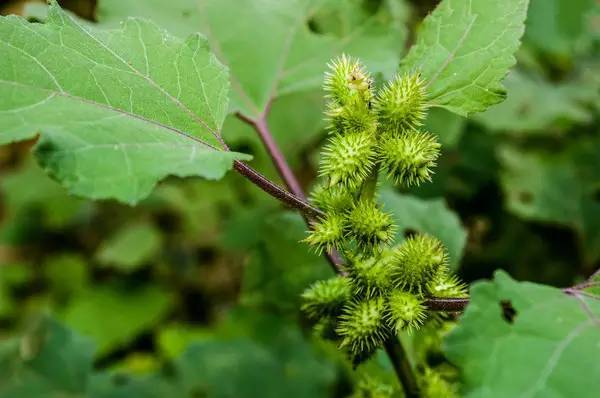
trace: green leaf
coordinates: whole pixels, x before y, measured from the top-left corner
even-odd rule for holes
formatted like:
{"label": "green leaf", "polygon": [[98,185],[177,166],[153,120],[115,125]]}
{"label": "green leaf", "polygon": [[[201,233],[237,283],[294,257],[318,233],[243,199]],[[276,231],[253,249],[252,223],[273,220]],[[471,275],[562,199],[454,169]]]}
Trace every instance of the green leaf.
{"label": "green leaf", "polygon": [[306,235],[306,225],[300,215],[287,212],[273,213],[273,209],[260,208],[252,210],[239,211],[228,226],[224,240],[229,247],[249,249],[251,254],[243,274],[241,300],[244,304],[278,309],[288,312],[298,310],[300,295],[306,287],[317,280],[330,277],[332,273],[329,266],[322,257],[311,252],[305,243],[300,242]]}
{"label": "green leaf", "polygon": [[5,340],[0,346],[0,396],[4,398],[22,397],[35,398],[55,398],[70,396],[83,396],[86,389],[89,373],[92,369],[92,358],[93,346],[89,340],[75,334],[48,318],[42,318],[33,330],[26,334],[20,339]]}
{"label": "green leaf", "polygon": [[172,303],[171,297],[158,287],[148,285],[141,288],[129,289],[107,286],[97,286],[71,301],[62,314],[62,318],[67,325],[80,333],[91,337],[98,347],[98,355],[105,354],[111,350],[118,348],[129,342],[138,335],[152,327],[164,317]]}
{"label": "green leaf", "polygon": [[103,31],[83,26],[67,15],[53,1],[46,24],[33,24],[13,15],[0,19],[0,88],[4,94],[0,98],[0,144],[31,138],[40,132],[41,136],[36,146],[36,155],[43,168],[73,193],[92,198],[114,198],[132,204],[148,195],[157,181],[170,174],[181,176],[200,176],[216,180],[232,167],[233,159],[249,159],[245,155],[224,151],[219,139],[220,131],[227,109],[227,71],[208,50],[206,40],[198,35],[191,36],[185,41],[172,37],[148,21],[129,18],[119,30]]}
{"label": "green leaf", "polygon": [[466,119],[442,108],[432,108],[427,114],[425,125],[426,130],[437,135],[444,149],[456,148],[465,129]]}
{"label": "green leaf", "polygon": [[[404,24],[407,13],[397,0],[386,1],[379,11],[366,18],[359,19],[340,37],[312,32],[309,28],[312,16],[325,12],[337,13],[341,11],[337,0],[264,0],[259,3],[253,0],[174,0],[167,3],[160,0],[145,1],[101,0],[97,17],[101,23],[113,25],[124,17],[129,15],[150,17],[162,26],[178,34],[185,34],[199,30],[207,36],[212,48],[223,63],[227,64],[231,70],[232,108],[253,119],[259,118],[274,98],[286,94],[320,87],[327,61],[343,52],[359,57],[371,71],[382,73],[389,77],[396,67],[406,34]],[[359,0],[345,4],[346,9],[359,10],[364,6]]]}
{"label": "green leaf", "polygon": [[82,293],[88,286],[90,278],[88,264],[81,254],[64,252],[56,255],[47,256],[43,268],[45,280],[50,287],[51,294],[59,300],[73,296]]}
{"label": "green leaf", "polygon": [[[562,132],[573,124],[583,124],[592,121],[592,115],[581,102],[582,92],[585,93],[587,86],[582,83],[574,82],[554,85],[542,80],[531,78],[516,71],[510,73],[505,82],[508,90],[507,100],[490,108],[484,113],[474,116],[476,120],[492,131],[504,131],[516,133],[554,134]],[[596,89],[591,97],[597,95]]]}
{"label": "green leaf", "polygon": [[[568,295],[556,288],[525,282],[517,282],[501,271],[496,273],[494,281],[476,283],[471,290],[471,301],[458,325],[446,340],[445,350],[449,359],[460,368],[465,397],[499,397],[597,397],[597,382],[600,378],[600,346],[597,341],[600,334],[600,300],[579,294]],[[502,306],[509,302],[516,313],[505,312]]]}
{"label": "green leaf", "polygon": [[62,228],[72,224],[76,220],[78,215],[85,213],[89,206],[81,200],[69,196],[65,189],[55,182],[47,178],[35,162],[27,160],[20,168],[2,175],[0,182],[0,190],[3,200],[5,212],[5,216],[0,227],[0,241],[11,245],[37,239],[42,228]]}
{"label": "green leaf", "polygon": [[401,71],[419,70],[427,82],[427,89],[431,105],[445,108],[460,115],[466,116],[471,113],[483,111],[488,107],[503,100],[505,96],[505,90],[500,82],[515,63],[513,55],[520,45],[529,0],[443,0],[438,6],[424,21],[418,33],[416,43],[402,62]]}
{"label": "green leaf", "polygon": [[579,234],[583,242],[583,247],[587,263],[593,263],[600,258],[600,249],[597,244],[600,240],[600,203],[597,198],[597,194],[600,181],[597,171],[600,166],[600,160],[597,155],[598,140],[581,138],[574,144],[557,151],[548,152],[540,151],[526,151],[508,146],[500,147],[499,155],[502,166],[500,182],[505,194],[506,207],[512,212],[524,218],[540,222],[555,223],[571,227]]}
{"label": "green leaf", "polygon": [[107,266],[113,266],[122,271],[133,271],[155,256],[161,246],[161,236],[159,231],[152,225],[146,222],[140,222],[133,224],[128,224],[118,231],[105,242],[101,246],[96,254],[98,261]]}
{"label": "green leaf", "polygon": [[467,234],[456,213],[449,209],[443,199],[422,199],[408,195],[400,194],[390,189],[382,191],[381,198],[385,211],[391,213],[397,228],[396,242],[403,241],[406,233],[411,232],[425,233],[433,235],[442,241],[448,250],[450,259],[450,265],[452,269],[458,268],[466,241]]}
{"label": "green leaf", "polygon": [[160,373],[146,377],[134,377],[124,374],[103,373],[94,372],[92,367],[93,347],[89,339],[82,337],[51,319],[43,317],[33,329],[20,338],[14,338],[3,341],[0,346],[0,398],[54,398],[79,397],[102,398],[152,398],[179,397],[184,396],[175,385],[171,385],[169,379],[160,377]]}
{"label": "green leaf", "polygon": [[597,34],[597,28],[594,29],[593,16],[598,16],[598,3],[593,0],[531,0],[524,39],[524,43],[531,45],[536,48],[557,57],[568,57],[580,53],[585,49],[589,48],[593,41],[595,29]]}
{"label": "green leaf", "polygon": [[249,311],[239,307],[233,318],[218,327],[211,336],[196,340],[176,362],[176,369],[180,377],[180,383],[187,394],[221,398],[251,398],[256,397],[273,398],[286,397],[293,398],[316,397],[329,397],[335,380],[335,370],[330,362],[319,356],[296,324],[285,321],[281,316],[270,316],[254,311]]}

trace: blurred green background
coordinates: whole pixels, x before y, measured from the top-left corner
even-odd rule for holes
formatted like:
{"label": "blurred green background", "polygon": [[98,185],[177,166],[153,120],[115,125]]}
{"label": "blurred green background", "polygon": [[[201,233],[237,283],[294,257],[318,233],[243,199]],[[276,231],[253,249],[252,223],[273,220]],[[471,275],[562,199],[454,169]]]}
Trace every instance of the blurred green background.
{"label": "blurred green background", "polygon": [[[0,147],[0,338],[6,338],[0,352],[37,350],[40,329],[50,329],[55,347],[46,345],[45,369],[31,386],[33,392],[56,388],[75,392],[84,378],[94,385],[95,396],[112,397],[214,396],[219,397],[290,397],[348,396],[356,382],[371,374],[394,380],[383,356],[354,374],[334,346],[314,338],[307,322],[299,312],[299,294],[309,283],[332,274],[324,260],[312,254],[300,242],[307,230],[302,219],[232,172],[220,182],[172,179],[162,182],[150,197],[134,208],[111,201],[93,202],[72,197],[40,171],[29,151],[31,143]],[[388,191],[383,198],[403,230],[423,230],[437,234],[448,245],[460,276],[467,282],[489,277],[498,267],[507,270],[513,277],[563,287],[580,281],[600,266],[600,14],[595,0],[532,0],[518,64],[505,80],[507,101],[467,120],[443,110],[432,110],[426,125],[443,142],[443,153],[433,183],[403,193]],[[432,0],[347,0],[319,11],[306,23],[314,33],[342,38],[346,30],[369,18],[379,18],[393,39],[394,66],[409,46],[420,21],[437,3]],[[319,148],[325,138],[320,90],[281,96],[274,102],[269,121],[276,138],[307,191],[315,180]],[[233,148],[255,155],[253,166],[275,180],[279,180],[254,131],[232,115],[227,121],[223,133]],[[96,1],[61,1],[61,5],[86,19],[95,20]],[[0,13],[32,13],[37,9],[22,1],[2,1]],[[27,332],[27,338],[18,342],[9,338]],[[4,366],[0,359],[0,392]]]}

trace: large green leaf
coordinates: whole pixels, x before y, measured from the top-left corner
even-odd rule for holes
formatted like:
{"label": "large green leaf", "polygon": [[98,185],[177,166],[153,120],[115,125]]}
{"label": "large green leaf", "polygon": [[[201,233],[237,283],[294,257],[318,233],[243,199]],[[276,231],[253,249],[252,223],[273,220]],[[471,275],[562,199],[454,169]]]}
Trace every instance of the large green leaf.
{"label": "large green leaf", "polygon": [[448,250],[451,266],[454,270],[458,267],[466,241],[467,234],[456,213],[449,209],[443,199],[421,199],[413,196],[400,194],[392,190],[384,190],[380,196],[386,211],[392,214],[394,221],[397,226],[397,242],[403,241],[407,233],[425,233],[433,235],[442,241]]}
{"label": "large green leaf", "polygon": [[21,397],[36,398],[51,398],[84,396],[89,375],[92,369],[92,358],[93,346],[89,340],[75,334],[49,319],[43,318],[31,331],[19,339],[4,340],[0,346],[0,397],[5,398]]}
{"label": "large green leaf", "polygon": [[299,306],[300,295],[306,287],[317,280],[330,277],[332,272],[323,258],[311,252],[305,244],[300,242],[306,235],[306,226],[300,215],[287,212],[274,213],[270,207],[238,211],[236,217],[231,220],[224,239],[229,248],[250,249],[251,253],[243,275],[241,296],[240,300],[245,304],[283,310],[287,312],[296,311]]}
{"label": "large green leaf", "polygon": [[587,49],[597,37],[597,30],[594,26],[593,18],[598,16],[598,3],[594,0],[531,0],[530,10],[528,14],[527,25],[524,38],[524,43],[557,57],[568,57]]}
{"label": "large green leaf", "polygon": [[0,195],[2,199],[5,213],[0,229],[0,242],[13,245],[24,241],[38,239],[42,229],[62,228],[71,224],[76,220],[78,215],[84,214],[91,207],[81,200],[68,195],[65,189],[55,182],[47,178],[38,165],[32,161],[27,161],[19,168],[2,175],[0,179]]}
{"label": "large green leaf", "polygon": [[528,0],[444,0],[438,6],[424,21],[418,34],[416,43],[402,62],[401,70],[419,70],[427,82],[430,104],[442,107],[461,115],[482,111],[491,105],[499,102],[505,97],[505,91],[500,82],[515,63],[513,55],[519,46],[527,10]]}
{"label": "large green leaf", "polygon": [[[353,1],[340,8],[338,0],[264,0],[259,2],[252,0],[175,0],[168,2],[160,0],[143,1],[127,0],[101,0],[97,17],[101,23],[114,24],[126,16],[144,16],[152,18],[160,25],[179,34],[201,31],[207,36],[212,48],[221,60],[230,67],[231,75],[233,108],[252,118],[260,117],[274,98],[280,95],[320,87],[327,61],[343,52],[360,57],[373,72],[381,72],[388,76],[395,70],[405,37],[404,25],[405,9],[399,0],[387,0],[378,12],[365,18],[362,1]],[[362,13],[361,18],[353,19],[347,31],[325,32],[321,34],[311,31],[308,26],[313,16],[317,17],[329,13],[338,14],[345,10],[354,14]]]}
{"label": "large green leaf", "polygon": [[136,379],[130,375],[94,372],[92,367],[93,353],[93,346],[90,341],[48,318],[43,318],[33,329],[19,338],[15,338],[4,341],[0,344],[0,398],[64,398],[68,397],[105,398],[151,398],[180,397],[184,395],[170,379],[163,378],[158,374]]}
{"label": "large green leaf", "polygon": [[509,146],[501,147],[499,153],[502,166],[500,181],[504,191],[506,204],[510,211],[524,218],[540,222],[553,223],[568,226],[575,230],[581,237],[586,262],[592,264],[600,258],[600,204],[597,195],[600,179],[597,171],[600,166],[600,159],[597,155],[598,139],[580,139],[574,144],[557,151],[526,151]]}
{"label": "large green leaf", "polygon": [[183,41],[169,35],[150,22],[131,18],[118,30],[106,31],[96,30],[80,24],[52,3],[46,24],[32,24],[14,15],[0,19],[0,88],[4,94],[0,97],[0,143],[32,138],[40,131],[41,137],[36,146],[37,158],[45,169],[74,193],[92,198],[115,198],[132,204],[147,195],[158,180],[170,174],[181,176],[197,175],[212,179],[220,178],[232,165],[234,158],[247,158],[241,154],[223,151],[219,133],[227,110],[228,77],[226,70],[209,51],[205,40],[196,34]]}
{"label": "large green leaf", "polygon": [[317,355],[315,348],[302,332],[295,322],[290,322],[283,317],[270,315],[240,307],[233,311],[229,318],[204,337],[198,336],[186,351],[176,362],[175,366],[180,378],[181,387],[191,396],[196,395],[219,398],[286,397],[293,398],[316,397],[328,397],[336,376],[332,362],[322,355]]}
{"label": "large green leaf", "polygon": [[[555,134],[564,131],[565,127],[569,127],[573,124],[580,124],[590,122],[592,118],[590,113],[584,105],[582,100],[593,100],[597,95],[597,89],[588,90],[589,85],[582,82],[573,82],[554,85],[542,80],[532,78],[522,73],[514,71],[506,79],[508,94],[506,101],[492,107],[484,113],[476,116],[476,120],[482,123],[489,129],[493,131],[503,131],[519,133]],[[588,91],[590,98],[585,98]]]}
{"label": "large green leaf", "polygon": [[104,354],[129,342],[138,335],[152,327],[164,317],[172,304],[171,296],[156,286],[149,285],[138,289],[125,289],[118,287],[104,286],[96,287],[72,299],[62,315],[65,324],[82,334],[91,337],[96,344],[100,355]]}
{"label": "large green leaf", "polygon": [[[477,283],[471,288],[471,301],[458,326],[446,340],[446,352],[450,360],[460,368],[465,396],[470,398],[479,397],[493,398],[520,397],[597,397],[600,374],[600,344],[600,303],[598,299],[582,295],[570,296],[555,288],[526,282],[516,282],[503,272],[497,272],[494,281]],[[503,309],[507,303],[511,304],[514,314]]]}

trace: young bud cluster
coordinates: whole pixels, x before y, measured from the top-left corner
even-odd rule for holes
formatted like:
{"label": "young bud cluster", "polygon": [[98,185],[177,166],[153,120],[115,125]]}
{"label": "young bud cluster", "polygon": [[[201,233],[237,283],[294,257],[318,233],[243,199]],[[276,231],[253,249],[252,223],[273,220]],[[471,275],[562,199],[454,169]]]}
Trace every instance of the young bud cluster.
{"label": "young bud cluster", "polygon": [[441,242],[430,235],[417,235],[394,247],[389,246],[395,236],[394,220],[376,201],[378,175],[385,175],[395,184],[409,186],[430,180],[441,147],[433,135],[419,130],[425,117],[427,108],[425,84],[418,73],[398,76],[375,94],[371,77],[357,60],[343,56],[330,64],[324,86],[328,100],[326,113],[329,123],[329,141],[322,153],[319,174],[323,179],[311,194],[312,202],[324,211],[324,216],[312,225],[312,230],[305,241],[318,252],[340,249],[346,259],[346,275],[315,283],[303,295],[302,309],[316,322],[315,329],[319,335],[339,342],[356,364],[367,359],[391,336],[418,329],[428,316],[424,302],[427,296],[460,297],[465,296],[465,288],[457,278],[449,274],[447,253]]}
{"label": "young bud cluster", "polygon": [[394,285],[398,288],[420,294],[423,292],[429,282],[447,267],[448,257],[443,244],[437,239],[428,235],[419,235],[409,238],[395,250],[394,256],[392,276]]}

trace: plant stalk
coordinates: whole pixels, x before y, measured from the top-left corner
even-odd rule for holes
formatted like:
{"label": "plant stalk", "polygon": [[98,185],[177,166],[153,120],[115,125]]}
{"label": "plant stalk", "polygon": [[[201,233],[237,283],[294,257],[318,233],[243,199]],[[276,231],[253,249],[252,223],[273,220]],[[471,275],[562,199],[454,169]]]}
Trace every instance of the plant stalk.
{"label": "plant stalk", "polygon": [[384,345],[386,352],[394,368],[396,374],[399,379],[404,391],[404,396],[407,398],[415,398],[420,397],[418,385],[415,378],[409,361],[403,346],[397,338],[393,337],[385,341]]}
{"label": "plant stalk", "polygon": [[[300,184],[274,139],[269,129],[265,116],[269,109],[269,105],[264,114],[256,120],[254,120],[240,113],[236,114],[239,118],[250,125],[256,130],[280,175],[285,184],[294,196],[304,204],[311,207],[311,212],[302,212],[302,215],[310,229],[317,218],[324,216],[324,213],[308,204],[305,194]],[[344,274],[341,257],[336,250],[325,252],[326,257],[334,272]],[[293,203],[289,202],[288,203],[293,206]]]}
{"label": "plant stalk", "polygon": [[[282,189],[241,161],[237,161],[233,164],[235,169],[266,192],[285,203],[300,209],[309,227],[316,216],[320,216],[324,213],[309,204],[301,187],[270,132],[264,115],[257,122],[238,113],[240,118],[253,126],[258,133],[281,177],[292,192],[288,192]],[[407,398],[414,398],[419,396],[418,387],[414,373],[403,346],[398,338],[390,338],[385,343],[385,349]],[[375,194],[378,173],[376,168],[363,188],[360,196],[372,198]],[[332,253],[326,253],[327,257],[335,272],[343,275],[343,270],[339,256],[336,251]]]}

